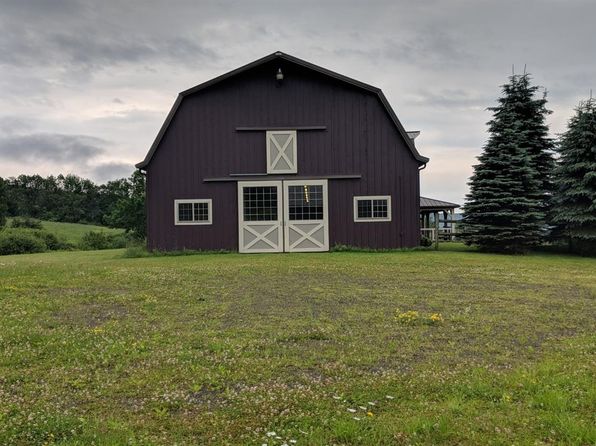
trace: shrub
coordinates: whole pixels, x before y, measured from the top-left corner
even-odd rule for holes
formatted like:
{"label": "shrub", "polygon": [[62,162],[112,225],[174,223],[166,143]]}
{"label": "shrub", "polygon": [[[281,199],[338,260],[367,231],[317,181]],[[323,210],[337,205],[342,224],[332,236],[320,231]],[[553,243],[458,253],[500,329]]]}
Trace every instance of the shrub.
{"label": "shrub", "polygon": [[432,246],[433,242],[429,237],[424,236],[421,238],[420,245],[424,247],[428,247]]}
{"label": "shrub", "polygon": [[15,228],[21,228],[40,229],[44,229],[40,220],[28,217],[16,217],[11,220],[10,227]]}
{"label": "shrub", "polygon": [[127,244],[127,238],[125,234],[112,234],[102,231],[90,231],[84,234],[79,245],[80,249],[87,250],[98,250],[107,249],[124,248]]}
{"label": "shrub", "polygon": [[37,237],[33,231],[27,231],[11,229],[10,228],[0,232],[0,255],[20,254],[29,253],[37,253],[47,251],[47,246],[43,239],[38,236]]}

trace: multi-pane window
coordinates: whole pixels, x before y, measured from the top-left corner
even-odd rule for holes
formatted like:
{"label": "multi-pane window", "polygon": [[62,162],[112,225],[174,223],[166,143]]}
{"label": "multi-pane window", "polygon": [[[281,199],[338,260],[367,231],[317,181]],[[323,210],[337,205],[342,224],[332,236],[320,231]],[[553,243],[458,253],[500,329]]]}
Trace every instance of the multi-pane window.
{"label": "multi-pane window", "polygon": [[243,187],[243,215],[244,221],[276,221],[278,218],[278,188],[275,186],[258,186],[254,187]]}
{"label": "multi-pane window", "polygon": [[183,200],[175,200],[175,225],[212,224],[212,199],[185,199]]}
{"label": "multi-pane window", "polygon": [[301,185],[299,186],[288,186],[288,202],[289,220],[323,220],[323,186],[319,185]]}
{"label": "multi-pane window", "polygon": [[391,221],[391,196],[359,196],[354,198],[354,221],[359,222],[384,221]]}

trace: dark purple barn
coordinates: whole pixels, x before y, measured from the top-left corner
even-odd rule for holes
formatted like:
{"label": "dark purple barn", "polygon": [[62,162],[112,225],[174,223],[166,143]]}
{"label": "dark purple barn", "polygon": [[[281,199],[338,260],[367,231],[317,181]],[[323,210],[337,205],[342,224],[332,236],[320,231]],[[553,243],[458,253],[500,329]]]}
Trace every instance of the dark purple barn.
{"label": "dark purple barn", "polygon": [[183,92],[178,97],[146,157],[137,167],[147,173],[148,248],[164,250],[193,249],[225,249],[243,252],[325,251],[337,244],[374,248],[414,247],[419,244],[419,171],[429,160],[418,153],[413,140],[403,128],[381,90],[280,52],[277,52]]}

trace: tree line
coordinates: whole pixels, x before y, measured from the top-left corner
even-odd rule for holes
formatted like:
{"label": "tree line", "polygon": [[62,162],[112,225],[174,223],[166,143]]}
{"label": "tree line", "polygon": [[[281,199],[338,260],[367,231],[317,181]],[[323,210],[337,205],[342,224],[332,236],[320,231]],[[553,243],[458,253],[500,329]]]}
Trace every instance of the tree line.
{"label": "tree line", "polygon": [[104,184],[96,184],[90,180],[72,174],[43,177],[39,175],[21,175],[4,179],[0,177],[0,227],[4,225],[7,217],[29,217],[44,220],[91,224],[122,228],[140,238],[145,238],[145,176],[136,170],[130,177],[109,181]]}
{"label": "tree line", "polygon": [[591,97],[578,105],[565,133],[557,139],[550,138],[546,118],[548,114],[546,92],[540,95],[538,86],[532,85],[530,74],[511,75],[508,83],[502,86],[502,94],[496,106],[488,109],[494,114],[487,124],[489,136],[469,183],[470,191],[465,199],[462,237],[467,244],[478,246],[481,250],[495,252],[522,253],[546,243],[564,245],[571,251],[587,254],[596,254],[596,101]]}

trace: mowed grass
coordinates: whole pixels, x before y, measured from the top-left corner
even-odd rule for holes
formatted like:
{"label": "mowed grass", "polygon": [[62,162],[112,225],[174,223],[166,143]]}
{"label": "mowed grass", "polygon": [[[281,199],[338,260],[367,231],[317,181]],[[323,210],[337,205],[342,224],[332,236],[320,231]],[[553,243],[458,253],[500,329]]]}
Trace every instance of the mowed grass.
{"label": "mowed grass", "polygon": [[[48,221],[42,220],[41,222],[44,229],[56,235],[60,239],[76,245],[81,242],[83,235],[91,231],[102,232],[110,234],[121,234],[125,230],[89,224],[69,223]],[[10,217],[8,220],[8,227],[10,224]]]}
{"label": "mowed grass", "polygon": [[[67,252],[0,257],[0,444],[127,445],[289,444],[308,445],[490,444],[565,444],[592,445],[596,443],[595,329],[596,259],[549,255],[503,256],[453,250],[447,251],[257,255],[226,254],[123,259],[123,251]],[[435,325],[398,323],[397,312],[441,313],[444,321]]]}

